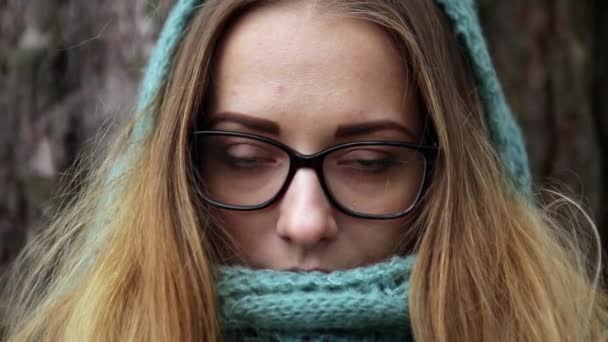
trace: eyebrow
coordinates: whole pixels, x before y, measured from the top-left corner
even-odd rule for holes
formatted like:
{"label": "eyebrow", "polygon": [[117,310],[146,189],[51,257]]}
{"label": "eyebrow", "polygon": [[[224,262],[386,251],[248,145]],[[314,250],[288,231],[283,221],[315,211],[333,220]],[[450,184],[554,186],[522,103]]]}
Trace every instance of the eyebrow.
{"label": "eyebrow", "polygon": [[369,134],[379,131],[391,130],[400,132],[410,137],[411,139],[416,140],[417,136],[412,130],[391,120],[378,120],[374,121],[342,125],[338,126],[335,134],[336,138],[341,138],[357,136]]}
{"label": "eyebrow", "polygon": [[261,132],[274,135],[279,135],[280,131],[280,127],[277,123],[270,120],[255,117],[244,114],[232,112],[219,112],[212,115],[208,123],[208,126],[212,126],[218,123],[223,122],[233,122],[241,125],[247,128]]}
{"label": "eyebrow", "polygon": [[[375,121],[339,125],[335,133],[335,138],[344,138],[365,135],[380,131],[392,130],[400,132],[415,140],[417,139],[417,135],[412,130],[407,127],[390,120],[379,120]],[[233,112],[219,112],[212,115],[208,123],[209,127],[221,122],[233,122],[241,125],[249,129],[278,136],[280,133],[280,128],[279,124],[271,120],[255,117],[245,114]]]}

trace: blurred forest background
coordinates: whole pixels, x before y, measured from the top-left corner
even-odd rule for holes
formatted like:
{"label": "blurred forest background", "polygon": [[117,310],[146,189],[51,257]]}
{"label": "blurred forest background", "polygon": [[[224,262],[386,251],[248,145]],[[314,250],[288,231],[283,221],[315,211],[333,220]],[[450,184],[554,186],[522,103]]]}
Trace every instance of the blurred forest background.
{"label": "blurred forest background", "polygon": [[[26,241],[45,223],[58,196],[57,191],[70,176],[61,177],[80,153],[105,143],[101,137],[122,123],[132,108],[141,71],[173,0],[26,0],[0,0],[0,275]],[[608,2],[599,0],[481,0],[478,7],[493,57],[510,103],[525,134],[535,182],[542,185],[566,187],[590,210],[604,236],[608,236],[608,180],[602,177],[608,173]]]}

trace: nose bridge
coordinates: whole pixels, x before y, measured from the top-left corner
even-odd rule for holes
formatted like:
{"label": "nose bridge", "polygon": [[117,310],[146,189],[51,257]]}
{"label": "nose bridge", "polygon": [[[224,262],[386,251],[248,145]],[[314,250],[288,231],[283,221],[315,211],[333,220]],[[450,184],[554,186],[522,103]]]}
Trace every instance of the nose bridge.
{"label": "nose bridge", "polygon": [[292,162],[294,163],[293,167],[297,170],[304,168],[309,168],[314,170],[318,173],[321,168],[322,162],[324,158],[326,153],[322,152],[315,154],[308,155],[299,153],[294,151],[293,154],[293,158]]}
{"label": "nose bridge", "polygon": [[316,154],[303,154],[293,151],[291,161],[292,175],[289,177],[287,187],[286,192],[289,192],[298,175],[304,173],[306,177],[311,177],[311,182],[315,175],[316,177],[316,185],[327,200],[329,195],[325,191],[323,184],[324,180],[323,167],[323,161],[325,158],[325,153],[321,152]]}
{"label": "nose bridge", "polygon": [[286,195],[294,198],[291,200],[306,201],[312,201],[321,200],[326,203],[314,203],[319,205],[326,204],[329,208],[329,203],[325,193],[324,192],[321,183],[321,176],[316,168],[307,165],[296,168],[291,182],[288,186]]}
{"label": "nose bridge", "polygon": [[287,190],[281,202],[279,218],[277,224],[277,233],[283,238],[294,244],[309,248],[315,245],[322,240],[328,239],[334,236],[337,231],[337,227],[333,213],[333,209],[321,185],[318,173],[313,168],[304,166],[297,169]]}

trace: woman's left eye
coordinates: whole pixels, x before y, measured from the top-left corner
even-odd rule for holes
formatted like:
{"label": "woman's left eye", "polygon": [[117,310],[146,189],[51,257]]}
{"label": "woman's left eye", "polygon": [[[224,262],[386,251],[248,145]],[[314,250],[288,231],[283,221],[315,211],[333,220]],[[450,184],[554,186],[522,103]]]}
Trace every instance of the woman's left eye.
{"label": "woman's left eye", "polygon": [[359,171],[373,173],[378,173],[386,171],[397,165],[402,164],[397,157],[393,154],[386,151],[374,149],[358,149],[356,150],[351,150],[341,156],[337,161],[337,166],[341,167],[345,167]]}
{"label": "woman's left eye", "polygon": [[359,169],[363,171],[378,172],[383,171],[398,164],[398,162],[391,158],[382,158],[380,159],[355,159],[343,160],[338,163],[338,165],[352,167]]}

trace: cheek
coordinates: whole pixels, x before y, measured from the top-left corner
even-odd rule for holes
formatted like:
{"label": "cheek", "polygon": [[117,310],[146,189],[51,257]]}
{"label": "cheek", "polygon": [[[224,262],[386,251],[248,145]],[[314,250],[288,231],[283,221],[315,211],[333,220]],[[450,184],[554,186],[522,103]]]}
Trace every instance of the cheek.
{"label": "cheek", "polygon": [[251,236],[255,236],[260,233],[265,234],[274,231],[274,223],[277,221],[270,215],[266,215],[258,212],[220,211],[220,217],[223,228],[234,238],[239,240]]}
{"label": "cheek", "polygon": [[244,255],[237,255],[250,261],[254,251],[267,250],[269,246],[267,246],[273,238],[275,231],[276,218],[272,212],[260,211],[253,211],[249,212],[245,211],[240,212],[238,211],[220,210],[218,214],[221,221],[221,229],[223,229],[233,243],[238,253]]}
{"label": "cheek", "polygon": [[363,263],[372,263],[396,254],[404,254],[410,249],[405,237],[407,236],[411,226],[411,219],[379,220],[364,220],[347,217],[339,221],[342,237],[347,245],[351,246]]}

